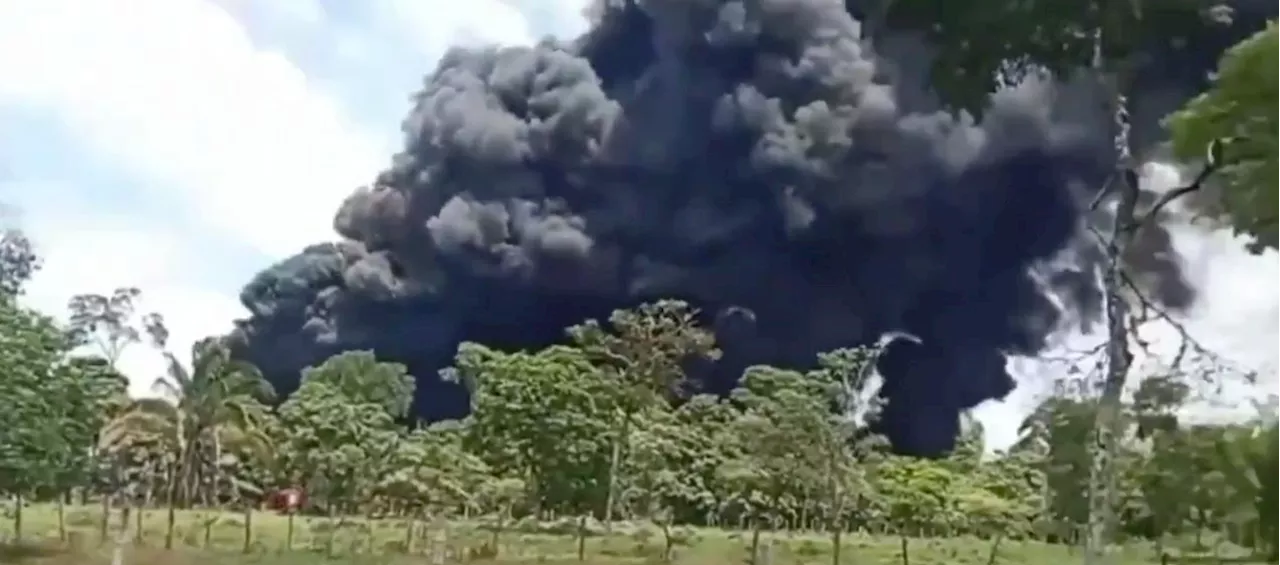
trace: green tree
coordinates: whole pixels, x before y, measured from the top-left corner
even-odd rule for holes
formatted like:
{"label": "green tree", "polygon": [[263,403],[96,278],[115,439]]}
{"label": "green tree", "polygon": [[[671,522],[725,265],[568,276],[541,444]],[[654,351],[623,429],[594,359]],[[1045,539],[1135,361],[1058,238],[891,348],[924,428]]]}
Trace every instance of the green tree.
{"label": "green tree", "polygon": [[1163,556],[1164,550],[1163,542],[1166,535],[1179,532],[1190,516],[1194,499],[1189,493],[1194,493],[1205,477],[1189,472],[1197,467],[1195,446],[1189,444],[1195,438],[1180,427],[1176,413],[1184,404],[1190,393],[1190,388],[1175,377],[1161,375],[1146,378],[1134,393],[1132,410],[1137,424],[1136,436],[1147,440],[1149,451],[1145,462],[1136,471],[1143,504],[1150,522],[1150,535],[1155,536],[1157,553]]}
{"label": "green tree", "polygon": [[495,351],[476,344],[465,343],[460,346],[455,363],[457,375],[472,389],[473,408],[468,429],[468,447],[490,465],[495,476],[518,480],[529,489],[530,500],[537,510],[583,512],[599,504],[607,487],[608,445],[614,394],[612,385],[579,349],[557,346],[534,353]]}
{"label": "green tree", "polygon": [[1222,185],[1220,200],[1211,211],[1225,218],[1236,231],[1251,238],[1249,249],[1256,253],[1277,247],[1277,195],[1280,185],[1277,179],[1277,127],[1277,56],[1278,40],[1276,22],[1270,22],[1265,29],[1244,40],[1223,54],[1211,88],[1190,101],[1180,110],[1169,117],[1167,124],[1172,138],[1175,155],[1186,161],[1198,160],[1214,140],[1227,139],[1216,173]]}
{"label": "green tree", "polygon": [[1192,425],[1178,428],[1157,430],[1148,436],[1150,453],[1137,475],[1149,524],[1141,524],[1138,529],[1155,539],[1157,554],[1163,554],[1165,536],[1189,531],[1194,532],[1194,546],[1202,550],[1201,536],[1221,514],[1223,500],[1230,490],[1223,474],[1216,450],[1223,428],[1219,426]]}
{"label": "green tree", "polygon": [[[66,370],[73,381],[68,384],[70,390],[83,389],[88,396],[84,412],[90,435],[86,437],[77,437],[79,451],[73,459],[63,466],[55,493],[61,495],[68,495],[79,487],[83,487],[111,474],[104,466],[102,434],[114,417],[120,414],[131,401],[128,392],[129,379],[118,371],[109,367],[105,359],[97,356],[72,356],[67,359]],[[60,539],[66,540],[65,507],[66,496],[57,496],[58,527]],[[81,496],[88,497],[87,489],[81,488]]]}
{"label": "green tree", "polygon": [[319,497],[331,515],[353,505],[376,486],[376,478],[385,470],[388,459],[394,454],[402,429],[395,421],[406,416],[413,393],[414,381],[402,364],[376,362],[370,352],[349,352],[330,358],[317,367],[304,369],[298,389],[280,406],[279,415],[284,437],[282,448],[285,467]]}
{"label": "green tree", "polygon": [[[398,503],[409,517],[409,525],[404,543],[406,552],[412,551],[415,539],[414,532],[416,520],[424,516],[442,514],[462,506],[467,514],[485,502],[497,501],[504,495],[509,484],[495,484],[488,472],[488,467],[480,457],[466,449],[466,424],[455,422],[441,422],[428,427],[420,427],[401,437],[388,457],[374,492]],[[497,546],[497,532],[503,527],[500,523],[495,526],[494,546]],[[495,495],[492,500],[485,495]]]}
{"label": "green tree", "polygon": [[[92,293],[75,295],[68,300],[69,319],[67,333],[79,348],[90,347],[104,360],[108,371],[117,371],[120,358],[128,348],[141,341],[145,331],[157,347],[163,348],[168,332],[161,317],[154,313],[136,320],[141,291],[134,287],[119,287],[109,295]],[[129,462],[125,460],[133,455],[119,449],[109,450],[105,449],[95,454],[98,470],[105,488],[101,498],[102,510],[100,536],[103,540],[108,536],[109,519],[113,498],[122,496],[126,503],[132,498],[124,492],[136,487],[125,478]],[[112,442],[99,438],[99,446],[106,447]],[[120,417],[123,413],[111,413],[110,417]],[[128,505],[122,511],[129,512]]]}
{"label": "green tree", "polygon": [[846,529],[849,510],[871,496],[872,465],[878,458],[878,446],[884,444],[884,437],[863,434],[862,424],[876,419],[880,407],[873,397],[868,399],[863,393],[880,352],[880,348],[852,348],[823,353],[818,356],[818,368],[807,375],[808,379],[823,386],[823,397],[832,410],[827,412],[819,410],[812,416],[825,419],[825,425],[815,426],[814,445],[822,460],[818,467],[824,482],[820,487],[827,527],[832,535],[832,564],[839,565],[841,559],[842,535]]}
{"label": "green tree", "polygon": [[415,386],[414,378],[406,373],[406,367],[400,364],[379,362],[372,351],[350,351],[331,357],[318,367],[304,370],[303,377],[314,385],[323,384],[342,396],[363,403],[374,404],[395,418],[403,418],[407,416],[412,403]]}
{"label": "green tree", "polygon": [[116,368],[120,357],[128,347],[141,341],[143,333],[134,322],[141,293],[137,287],[122,287],[116,289],[109,295],[91,293],[75,295],[68,302],[70,336],[79,344],[93,346],[106,361],[109,367]]}
{"label": "green tree", "polygon": [[719,525],[725,503],[731,499],[731,493],[719,478],[720,470],[734,458],[739,455],[736,448],[734,421],[738,413],[734,406],[720,398],[705,393],[691,397],[674,411],[674,416],[688,432],[679,436],[681,447],[673,463],[682,475],[681,483],[688,486],[687,494],[691,497],[681,519],[685,523],[703,523],[709,525]]}
{"label": "green tree", "polygon": [[1194,547],[1199,550],[1204,548],[1203,534],[1220,524],[1231,505],[1223,503],[1232,499],[1232,487],[1219,454],[1219,445],[1230,428],[1220,425],[1201,424],[1184,426],[1180,433],[1181,448],[1187,450],[1182,456],[1190,461],[1190,467],[1185,466],[1174,470],[1195,477],[1194,488],[1182,494],[1187,500],[1190,524],[1194,532]]}
{"label": "green tree", "polygon": [[1185,443],[1187,436],[1178,429],[1160,429],[1149,437],[1151,444],[1151,454],[1140,470],[1138,479],[1144,506],[1151,521],[1151,534],[1156,540],[1156,553],[1164,553],[1164,537],[1171,533],[1179,533],[1192,513],[1193,501],[1189,494],[1195,491],[1200,478],[1191,473],[1196,469],[1196,452],[1190,450]]}
{"label": "green tree", "polygon": [[832,416],[833,401],[843,389],[843,384],[820,376],[831,376],[838,370],[812,375],[769,367],[758,366],[747,369],[732,399],[744,408],[734,423],[737,455],[723,468],[723,479],[731,485],[735,506],[749,517],[752,525],[752,554],[757,555],[760,531],[769,524],[780,524],[795,507],[803,493],[830,490],[832,494],[843,494],[827,475],[828,471],[846,471],[844,445],[836,446],[833,442],[851,438],[832,428],[838,425],[843,429],[843,423]]}
{"label": "green tree", "polygon": [[[1043,0],[978,3],[939,2],[932,0],[898,0],[889,4],[884,16],[891,26],[918,31],[934,45],[937,54],[931,75],[934,86],[948,105],[980,116],[994,91],[1036,73],[1065,78],[1082,69],[1100,79],[1111,120],[1114,170],[1099,192],[1098,200],[1114,198],[1116,202],[1111,229],[1099,239],[1107,261],[1103,274],[1104,300],[1108,332],[1105,375],[1092,438],[1089,528],[1086,538],[1085,563],[1102,560],[1114,497],[1123,418],[1121,397],[1134,359],[1130,349],[1128,291],[1140,291],[1125,272],[1127,256],[1143,222],[1154,216],[1167,200],[1162,200],[1145,213],[1139,210],[1138,165],[1131,150],[1130,97],[1135,72],[1139,67],[1141,49],[1159,45],[1175,51],[1180,45],[1194,44],[1215,4],[1210,0],[1134,0],[1126,2],[1091,1],[1072,3]],[[1175,195],[1197,190],[1205,176],[1201,173],[1192,185],[1169,193]]]}
{"label": "green tree", "polygon": [[97,384],[83,365],[66,357],[73,344],[52,319],[20,305],[18,301],[25,284],[40,266],[40,259],[30,241],[21,230],[6,228],[0,235],[0,492],[19,497],[14,516],[16,534],[22,535],[22,498],[42,489],[58,494],[69,485],[85,480],[90,467],[89,452],[101,413],[97,398]]}
{"label": "green tree", "polygon": [[[65,360],[71,344],[52,319],[18,305],[14,296],[0,296],[0,404],[0,492],[23,499],[41,490],[56,491],[70,478],[83,477],[88,469],[88,447],[92,445],[97,410],[91,381],[82,377],[75,366]],[[15,528],[21,536],[21,501],[15,515]]]}
{"label": "green tree", "polygon": [[1177,412],[1184,406],[1191,394],[1190,386],[1176,375],[1157,375],[1144,378],[1134,392],[1131,409],[1137,428],[1136,433],[1139,438],[1144,438],[1160,432],[1174,432],[1180,428]]}
{"label": "green tree", "polygon": [[393,495],[396,500],[406,503],[413,513],[431,512],[462,506],[471,507],[488,481],[488,467],[479,457],[465,449],[465,427],[456,422],[445,422],[413,430],[399,441],[388,458],[386,473],[378,484],[379,491]]}
{"label": "green tree", "polygon": [[[166,536],[166,547],[171,547],[176,506],[193,502],[200,484],[219,484],[218,464],[224,453],[224,440],[230,431],[263,443],[268,442],[264,425],[269,418],[267,404],[275,394],[256,367],[233,359],[228,348],[218,338],[208,338],[192,344],[190,368],[170,352],[165,352],[167,373],[152,384],[161,397],[136,399],[103,432],[102,444],[114,448],[125,446],[137,438],[153,438],[172,456],[167,497],[169,527]],[[206,500],[216,495],[205,490]]]}
{"label": "green tree", "polygon": [[951,496],[959,490],[964,479],[962,475],[932,461],[895,456],[886,458],[877,469],[875,483],[877,491],[876,502],[880,509],[881,514],[894,531],[903,536],[926,536],[943,532],[947,525],[948,512],[952,504]]}
{"label": "green tree", "polygon": [[1280,552],[1277,547],[1278,530],[1275,509],[1280,502],[1277,495],[1278,472],[1280,472],[1280,430],[1274,422],[1265,425],[1237,426],[1226,429],[1218,445],[1218,460],[1229,487],[1223,500],[1227,523],[1236,527],[1240,535],[1239,541],[1255,549],[1271,560],[1275,560]]}
{"label": "green tree", "polygon": [[713,360],[719,356],[713,333],[697,325],[697,311],[682,301],[663,300],[642,305],[632,310],[618,310],[612,313],[607,329],[593,319],[567,330],[573,341],[615,384],[618,395],[615,405],[618,411],[611,449],[609,483],[603,512],[606,525],[612,522],[619,481],[618,472],[623,462],[636,414],[678,395],[683,381],[683,364],[696,356]]}

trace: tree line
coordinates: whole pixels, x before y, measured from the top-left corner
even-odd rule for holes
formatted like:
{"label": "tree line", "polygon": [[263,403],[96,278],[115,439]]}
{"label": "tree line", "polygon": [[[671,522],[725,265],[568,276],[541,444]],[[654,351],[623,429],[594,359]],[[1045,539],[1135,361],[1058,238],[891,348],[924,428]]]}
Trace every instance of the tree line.
{"label": "tree line", "polygon": [[[1074,543],[1086,523],[1089,444],[1098,401],[1061,395],[1047,399],[1023,422],[1019,441],[1004,453],[987,454],[980,425],[969,423],[952,454],[936,461],[895,456],[865,427],[879,408],[861,392],[878,352],[872,348],[844,349],[822,355],[815,370],[803,372],[764,366],[749,368],[729,398],[688,393],[681,363],[689,356],[716,356],[714,337],[696,323],[695,311],[679,301],[659,301],[569,329],[570,343],[532,352],[500,352],[474,343],[462,346],[446,378],[458,379],[472,391],[473,412],[466,420],[424,424],[407,422],[415,382],[402,365],[378,361],[371,352],[345,352],[303,372],[297,391],[278,399],[256,368],[234,360],[217,338],[196,343],[186,360],[164,350],[164,330],[158,316],[130,325],[135,290],[124,289],[107,296],[78,298],[67,329],[8,300],[2,303],[0,354],[8,375],[0,384],[0,491],[26,501],[96,500],[102,505],[104,538],[111,508],[167,507],[171,529],[175,510],[189,506],[257,508],[266,492],[285,487],[305,488],[312,513],[330,516],[448,517],[491,521],[498,532],[521,519],[571,518],[606,528],[620,520],[651,522],[675,544],[682,526],[703,525],[747,530],[757,544],[762,531],[821,530],[837,537],[851,530],[913,537],[962,535]],[[1126,406],[1119,486],[1113,499],[1116,535],[1161,541],[1173,535],[1211,536],[1276,554],[1277,428],[1274,418],[1229,425],[1190,424],[1177,417],[1191,390],[1177,375],[1145,378]],[[131,399],[110,355],[146,334],[164,351],[170,367],[155,384],[159,397]],[[71,346],[96,342],[99,356],[72,356]],[[21,505],[16,506],[15,527],[21,532]]]}

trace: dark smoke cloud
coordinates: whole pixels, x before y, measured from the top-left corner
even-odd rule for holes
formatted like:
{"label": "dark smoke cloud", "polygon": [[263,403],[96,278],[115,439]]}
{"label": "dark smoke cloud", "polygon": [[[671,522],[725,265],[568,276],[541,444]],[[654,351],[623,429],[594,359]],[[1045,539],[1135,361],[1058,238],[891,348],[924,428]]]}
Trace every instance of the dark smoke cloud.
{"label": "dark smoke cloud", "polygon": [[[655,297],[680,297],[703,307],[722,342],[726,358],[699,378],[712,390],[725,391],[749,363],[807,366],[819,351],[874,341],[886,331],[906,331],[922,343],[898,342],[883,359],[884,429],[901,451],[931,455],[951,447],[961,410],[1008,393],[1015,386],[1005,367],[1007,354],[1035,355],[1054,332],[1089,322],[1098,316],[1097,250],[1082,234],[1086,204],[1109,169],[1105,130],[1086,79],[1064,86],[1033,82],[995,95],[981,124],[940,112],[921,75],[929,52],[908,36],[882,34],[877,57],[847,8],[833,0],[613,0],[595,6],[595,25],[579,39],[527,47],[456,49],[443,56],[403,124],[405,147],[370,187],[356,191],[338,211],[334,225],[345,241],[315,245],[259,274],[242,292],[251,315],[232,336],[240,354],[257,363],[284,391],[294,388],[299,369],[338,351],[363,348],[408,365],[419,378],[418,413],[431,418],[457,417],[466,412],[465,392],[435,376],[463,339],[504,347],[539,347],[561,339],[565,326]],[[1133,262],[1161,301],[1186,307],[1193,298],[1163,229],[1153,228]],[[1152,73],[1149,99],[1180,100],[1201,78]]]}

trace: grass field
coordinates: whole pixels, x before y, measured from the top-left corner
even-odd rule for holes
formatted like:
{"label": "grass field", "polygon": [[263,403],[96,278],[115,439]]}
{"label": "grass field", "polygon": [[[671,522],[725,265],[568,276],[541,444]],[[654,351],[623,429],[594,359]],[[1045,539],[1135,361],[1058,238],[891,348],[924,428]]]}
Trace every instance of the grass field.
{"label": "grass field", "polygon": [[[555,526],[524,527],[504,533],[493,556],[490,532],[455,522],[443,528],[419,523],[407,552],[408,521],[348,519],[335,528],[326,518],[297,517],[289,550],[288,518],[273,513],[255,512],[247,529],[243,514],[193,511],[179,512],[173,551],[164,551],[165,511],[144,511],[140,537],[131,518],[125,565],[242,565],[253,564],[304,565],[323,561],[346,564],[392,565],[430,562],[507,564],[524,563],[558,564],[581,563],[609,565],[660,563],[664,545],[662,533],[653,528],[618,525],[611,534],[588,535],[583,542],[584,561],[579,561],[578,540],[571,523]],[[110,563],[111,545],[100,542],[98,507],[73,507],[66,510],[67,542],[61,543],[54,508],[34,505],[24,512],[24,545],[6,544],[0,552],[0,563],[31,565],[85,565]],[[729,565],[746,563],[751,536],[718,530],[688,530],[689,538],[675,548],[674,563],[681,565]],[[991,542],[970,538],[908,539],[908,565],[984,565],[989,562]],[[763,538],[772,542],[769,565],[814,565],[831,563],[832,545],[825,535],[765,534]],[[1000,544],[994,565],[1066,565],[1080,562],[1080,556],[1069,548],[1032,542],[1006,541]],[[842,562],[853,565],[897,565],[903,563],[900,538],[847,535],[841,548]],[[1114,565],[1142,565],[1159,562],[1150,544],[1117,550]],[[1254,564],[1263,562],[1202,556],[1184,558],[1180,562]],[[0,528],[4,540],[13,539],[13,523],[9,519]],[[119,515],[114,516],[112,528],[119,528]],[[251,535],[245,553],[245,530]]]}

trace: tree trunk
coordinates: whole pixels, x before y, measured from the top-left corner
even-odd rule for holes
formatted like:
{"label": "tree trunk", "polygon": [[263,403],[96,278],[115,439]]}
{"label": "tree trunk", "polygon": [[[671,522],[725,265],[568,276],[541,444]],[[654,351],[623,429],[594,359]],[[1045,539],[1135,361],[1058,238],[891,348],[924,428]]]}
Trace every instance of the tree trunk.
{"label": "tree trunk", "polygon": [[761,522],[757,517],[752,523],[750,546],[750,561],[751,565],[761,565],[760,535],[761,531]]}
{"label": "tree trunk", "polygon": [[444,565],[449,559],[449,541],[448,522],[447,517],[442,510],[435,516],[431,520],[433,534],[435,539],[431,542],[430,559],[432,565]]}
{"label": "tree trunk", "polygon": [[995,565],[997,558],[998,558],[1000,545],[1003,539],[1003,533],[997,533],[989,552],[986,565]]}
{"label": "tree trunk", "polygon": [[144,538],[144,518],[146,507],[141,505],[136,508],[134,515],[135,530],[134,535],[134,541],[135,545],[141,545]]}
{"label": "tree trunk", "polygon": [[406,529],[404,543],[404,553],[407,555],[413,555],[413,544],[415,536],[415,532],[417,521],[414,515],[410,514],[407,518]]}
{"label": "tree trunk", "polygon": [[203,529],[203,547],[207,549],[211,546],[211,536],[213,527],[218,519],[218,514],[215,512],[207,515],[201,514]]}
{"label": "tree trunk", "polygon": [[243,553],[250,553],[252,550],[252,534],[253,528],[252,524],[253,512],[253,505],[244,500],[243,533]]}
{"label": "tree trunk", "polygon": [[337,509],[337,504],[330,503],[327,507],[327,524],[329,529],[325,544],[325,552],[328,557],[332,558],[336,555],[335,548],[336,535],[342,524],[342,520],[336,517]]}
{"label": "tree trunk", "polygon": [[496,559],[500,554],[501,538],[510,516],[512,515],[511,503],[503,504],[502,509],[497,516],[495,526],[492,533],[491,544],[492,542],[492,557]]}
{"label": "tree trunk", "polygon": [[844,531],[844,524],[842,519],[838,518],[831,524],[832,558],[831,565],[841,565],[842,536]]}
{"label": "tree trunk", "polygon": [[213,461],[211,462],[210,475],[209,498],[213,506],[220,507],[223,502],[221,496],[221,488],[225,482],[224,470],[222,464],[222,447],[220,439],[217,434],[216,430],[211,430],[213,449]]}
{"label": "tree trunk", "polygon": [[127,537],[127,527],[118,533],[113,550],[111,565],[124,565],[124,549]]}
{"label": "tree trunk", "polygon": [[65,494],[58,497],[56,509],[59,537],[60,541],[64,543],[68,541],[68,533],[66,527],[66,516],[65,514],[66,498]]}
{"label": "tree trunk", "polygon": [[110,532],[111,496],[110,492],[103,492],[101,502],[101,514],[99,524],[100,535],[99,538],[99,543],[104,544],[108,541]]}
{"label": "tree trunk", "polygon": [[131,526],[130,518],[133,513],[133,504],[130,498],[130,494],[127,492],[123,498],[125,503],[121,505],[119,519],[119,529],[127,533]]}
{"label": "tree trunk", "polygon": [[629,440],[630,426],[630,415],[625,415],[621,421],[619,432],[613,439],[611,453],[606,497],[604,510],[602,514],[606,533],[611,531],[613,519],[616,494],[618,483],[618,476],[622,459],[623,445]]}
{"label": "tree trunk", "polygon": [[148,508],[152,508],[154,502],[153,498],[155,493],[156,483],[156,465],[154,460],[150,460],[146,465],[144,469],[144,477],[142,497],[139,502],[135,518],[136,529],[135,530],[135,545],[142,545],[144,538],[144,514]]}
{"label": "tree trunk", "polygon": [[14,496],[15,508],[13,523],[15,535],[15,542],[21,544],[23,537],[23,523],[24,511],[23,513],[24,499],[21,494]]}
{"label": "tree trunk", "polygon": [[112,565],[123,565],[124,549],[128,540],[129,524],[129,517],[132,506],[133,489],[134,485],[131,483],[126,485],[122,496],[121,513],[121,526],[115,538],[114,543]]}
{"label": "tree trunk", "polygon": [[[1121,434],[1122,412],[1121,397],[1133,360],[1129,345],[1129,313],[1124,294],[1125,277],[1123,269],[1123,259],[1136,231],[1135,219],[1139,188],[1136,184],[1137,176],[1130,149],[1128,103],[1120,73],[1111,72],[1106,74],[1106,86],[1110,91],[1116,168],[1111,180],[1112,185],[1102,190],[1118,194],[1114,221],[1105,243],[1106,262],[1103,280],[1108,335],[1106,372],[1095,422],[1093,447],[1091,455],[1088,506],[1089,510],[1083,559],[1085,565],[1097,565],[1103,562],[1108,542],[1108,528],[1112,519],[1116,448]],[[1101,31],[1097,31],[1096,40],[1095,68],[1101,69]]]}
{"label": "tree trunk", "polygon": [[196,452],[195,440],[191,438],[186,438],[181,446],[177,469],[175,475],[181,485],[181,492],[177,499],[184,509],[194,506],[198,488],[197,483],[195,459]]}
{"label": "tree trunk", "polygon": [[286,533],[285,547],[287,551],[292,551],[295,528],[295,510],[293,506],[289,505],[286,510],[287,514]]}
{"label": "tree trunk", "polygon": [[173,546],[174,534],[176,522],[176,508],[178,501],[178,494],[180,486],[180,480],[178,472],[173,466],[170,466],[166,502],[166,529],[164,545],[166,550],[171,550]]}

